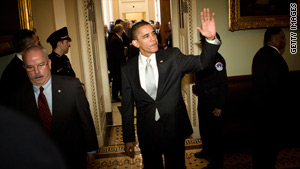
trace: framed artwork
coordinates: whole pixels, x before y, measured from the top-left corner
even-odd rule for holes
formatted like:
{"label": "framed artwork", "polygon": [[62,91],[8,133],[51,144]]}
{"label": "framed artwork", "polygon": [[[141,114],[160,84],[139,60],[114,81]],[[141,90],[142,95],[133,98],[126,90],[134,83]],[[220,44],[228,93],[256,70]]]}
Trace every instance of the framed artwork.
{"label": "framed artwork", "polygon": [[8,1],[3,1],[3,3],[1,7],[0,6],[0,11],[1,15],[0,20],[3,24],[0,31],[0,57],[3,56],[13,53],[14,49],[12,42],[13,34],[19,30],[21,29],[25,29],[34,30],[33,26],[33,22],[31,8],[31,0],[12,0]]}
{"label": "framed artwork", "polygon": [[291,8],[295,7],[296,9],[298,24],[299,22],[299,0],[228,0],[229,12],[229,30],[232,31],[242,30],[249,29],[259,29],[271,27],[290,27]]}
{"label": "framed artwork", "polygon": [[34,30],[33,21],[32,11],[31,6],[31,0],[18,0],[19,16],[20,21],[20,25],[21,29],[25,29]]}

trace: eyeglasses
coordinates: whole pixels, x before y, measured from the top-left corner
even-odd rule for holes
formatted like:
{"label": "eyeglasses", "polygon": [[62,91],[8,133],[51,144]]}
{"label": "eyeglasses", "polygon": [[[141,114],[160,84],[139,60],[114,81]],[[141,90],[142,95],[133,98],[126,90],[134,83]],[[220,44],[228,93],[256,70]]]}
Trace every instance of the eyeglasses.
{"label": "eyeglasses", "polygon": [[29,72],[31,72],[35,70],[36,70],[36,68],[39,70],[45,69],[48,65],[48,63],[41,63],[36,66],[32,66],[24,65],[25,70]]}

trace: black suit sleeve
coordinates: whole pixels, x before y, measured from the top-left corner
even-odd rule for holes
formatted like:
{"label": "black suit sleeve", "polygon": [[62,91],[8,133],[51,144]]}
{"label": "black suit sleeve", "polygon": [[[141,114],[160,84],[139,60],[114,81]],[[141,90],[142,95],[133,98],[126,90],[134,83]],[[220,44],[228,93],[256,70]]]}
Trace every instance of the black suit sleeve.
{"label": "black suit sleeve", "polygon": [[129,82],[126,75],[125,75],[124,71],[121,71],[122,81],[122,91],[123,95],[122,96],[122,108],[121,112],[122,116],[122,120],[123,124],[122,123],[123,131],[123,141],[124,143],[131,142],[135,142],[135,138],[134,119],[134,100],[132,90]]}
{"label": "black suit sleeve", "polygon": [[203,45],[202,53],[201,54],[196,56],[192,55],[188,55],[188,56],[183,54],[178,50],[179,53],[176,55],[178,55],[177,60],[178,67],[184,74],[188,73],[192,73],[200,71],[210,66],[214,63],[215,57],[220,46],[221,45],[216,45],[208,43],[205,41]]}
{"label": "black suit sleeve", "polygon": [[82,127],[84,131],[85,139],[87,150],[86,149],[87,152],[96,150],[98,149],[98,145],[96,133],[93,121],[89,107],[89,104],[86,97],[79,79],[76,79],[75,84],[74,84],[76,87],[75,92],[76,90],[76,107],[81,121]]}

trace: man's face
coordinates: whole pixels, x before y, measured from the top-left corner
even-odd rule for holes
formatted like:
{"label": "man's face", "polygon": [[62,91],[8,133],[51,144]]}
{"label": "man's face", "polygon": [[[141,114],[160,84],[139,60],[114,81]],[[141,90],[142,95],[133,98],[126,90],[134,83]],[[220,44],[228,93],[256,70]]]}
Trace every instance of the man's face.
{"label": "man's face", "polygon": [[38,86],[42,86],[48,82],[51,76],[51,60],[49,59],[47,59],[47,57],[43,51],[42,50],[35,49],[28,51],[24,56],[23,60],[24,62],[24,67],[27,73],[28,77],[32,84]]}
{"label": "man's face", "polygon": [[71,47],[70,42],[69,40],[64,40],[62,41],[61,42],[61,49],[63,50],[64,54],[67,54],[69,50],[69,47]]}
{"label": "man's face", "polygon": [[160,23],[158,22],[156,22],[155,27],[156,25],[156,29],[160,29]]}
{"label": "man's face", "polygon": [[278,38],[278,49],[284,49],[286,44],[286,40],[285,35],[283,31],[281,31]]}
{"label": "man's face", "polygon": [[148,57],[152,54],[158,51],[158,43],[156,34],[152,26],[149,24],[150,25],[145,25],[137,29],[137,40],[133,40],[132,42],[135,47],[139,48],[140,52],[145,56]]}
{"label": "man's face", "polygon": [[105,33],[109,30],[108,29],[107,25],[104,25],[104,29]]}
{"label": "man's face", "polygon": [[170,20],[168,23],[168,27],[171,31],[172,29],[172,25]]}

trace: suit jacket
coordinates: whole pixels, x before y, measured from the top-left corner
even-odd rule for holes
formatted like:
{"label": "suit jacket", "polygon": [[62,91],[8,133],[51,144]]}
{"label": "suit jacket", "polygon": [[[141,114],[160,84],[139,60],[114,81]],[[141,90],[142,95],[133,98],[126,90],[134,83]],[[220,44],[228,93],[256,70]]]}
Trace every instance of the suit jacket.
{"label": "suit jacket", "polygon": [[[52,75],[52,126],[50,134],[62,152],[70,166],[76,168],[81,168],[78,166],[86,167],[86,153],[90,151],[98,150],[98,144],[96,134],[92,117],[90,112],[89,105],[79,79],[71,77]],[[31,83],[27,83],[15,93],[11,99],[12,107],[25,114],[33,119],[42,125],[37,106],[32,84]]]}
{"label": "suit jacket", "polygon": [[[162,44],[162,40],[161,36],[160,29],[159,30],[155,29],[157,30],[156,32],[157,38],[159,44]],[[157,31],[159,32],[157,34]]]}
{"label": "suit jacket", "polygon": [[[255,120],[262,120],[263,126],[267,121],[269,124],[273,123],[269,127],[278,125],[278,121],[282,116],[282,112],[286,111],[286,102],[288,99],[287,95],[288,93],[289,83],[288,79],[289,75],[289,69],[287,64],[281,55],[273,48],[265,44],[256,54],[253,59],[252,68],[252,73],[253,83],[254,87],[255,101],[258,111],[256,111],[259,115],[260,118],[255,118]],[[272,120],[269,119],[272,117]]]}
{"label": "suit jacket", "polygon": [[120,38],[115,34],[111,37],[109,44],[109,59],[111,63],[110,64],[112,73],[118,73],[120,72],[121,64],[125,62],[126,60],[124,52],[124,44]]}
{"label": "suit jacket", "polygon": [[139,60],[137,56],[127,61],[122,67],[122,115],[123,137],[124,142],[135,142],[134,117],[134,102],[136,103],[137,115],[137,131],[139,142],[139,146],[141,147],[151,144],[151,139],[157,136],[153,135],[152,130],[155,124],[155,111],[157,107],[160,114],[160,121],[164,127],[165,132],[165,140],[161,140],[168,145],[175,145],[182,144],[183,140],[192,134],[192,128],[181,92],[181,80],[186,73],[191,73],[199,71],[212,64],[219,46],[205,43],[201,56],[186,55],[182,54],[178,48],[172,48],[165,50],[159,50],[156,54],[156,58],[159,75],[157,94],[156,100],[153,100],[141,86],[139,78],[138,62]]}
{"label": "suit jacket", "polygon": [[128,35],[124,32],[123,32],[122,36],[124,47],[125,45],[128,49],[129,47],[129,45],[130,43]]}
{"label": "suit jacket", "polygon": [[172,38],[172,32],[171,32],[166,40],[166,46],[169,48],[173,47]]}
{"label": "suit jacket", "polygon": [[20,60],[16,55],[7,66],[4,71],[1,78],[0,85],[0,102],[4,103],[2,104],[7,104],[7,96],[10,94],[8,93],[15,90],[18,88],[29,81],[26,71],[23,67],[23,62],[24,61]]}

